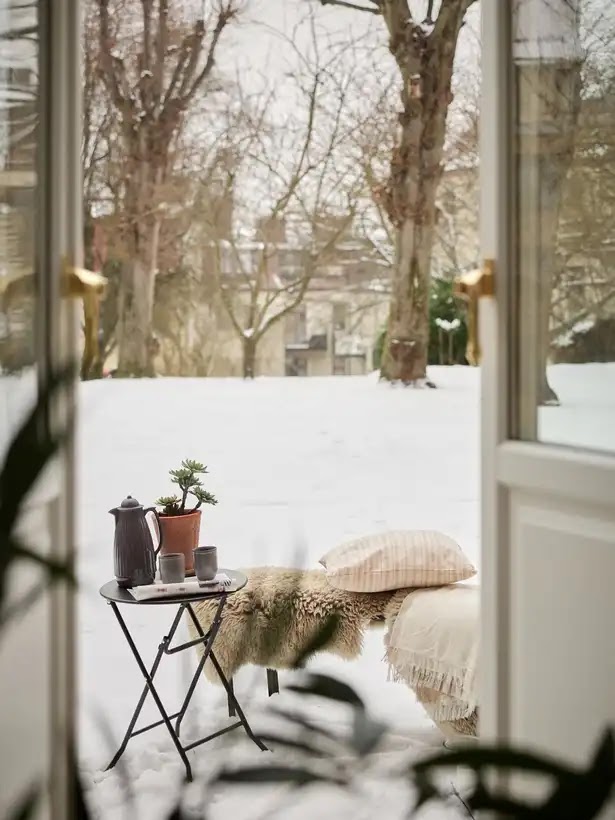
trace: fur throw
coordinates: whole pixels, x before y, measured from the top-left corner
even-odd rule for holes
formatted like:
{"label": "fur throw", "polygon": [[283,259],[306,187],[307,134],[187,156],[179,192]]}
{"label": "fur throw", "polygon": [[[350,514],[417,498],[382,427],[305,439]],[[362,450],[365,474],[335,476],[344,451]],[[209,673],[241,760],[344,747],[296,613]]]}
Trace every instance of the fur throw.
{"label": "fur throw", "polygon": [[[277,669],[292,668],[298,656],[320,632],[329,616],[339,616],[334,632],[322,651],[331,652],[345,659],[355,658],[361,653],[364,632],[373,621],[384,621],[388,605],[394,597],[402,600],[409,591],[369,593],[356,593],[338,589],[330,585],[323,570],[305,570],[274,567],[259,567],[244,570],[249,579],[245,588],[229,596],[224,610],[222,623],[214,644],[214,653],[226,676],[231,678],[242,665],[251,664]],[[205,632],[211,624],[218,604],[217,600],[196,602],[192,607]],[[210,681],[219,682],[212,665],[209,660],[205,666],[205,673]],[[197,637],[194,625],[188,620],[191,637]]]}
{"label": "fur throw", "polygon": [[[321,651],[328,651],[348,660],[358,657],[362,651],[364,631],[376,622],[384,623],[390,630],[410,589],[376,593],[357,593],[337,589],[329,584],[323,570],[304,570],[273,567],[260,567],[244,569],[249,581],[243,589],[230,595],[224,609],[222,623],[214,645],[214,652],[226,676],[231,679],[242,666],[249,664],[276,669],[292,668],[297,657],[319,632],[330,615],[340,616],[335,631]],[[466,719],[438,723],[444,732],[449,729],[455,734],[475,735],[477,731],[477,717],[476,713]],[[209,629],[218,605],[218,599],[193,603],[194,611],[204,631]],[[439,693],[426,689],[416,689],[417,698],[429,715],[439,697]],[[209,660],[205,666],[205,674],[211,682],[220,683],[213,666]],[[191,620],[186,618],[191,639],[198,635]],[[202,644],[196,650],[202,653]]]}

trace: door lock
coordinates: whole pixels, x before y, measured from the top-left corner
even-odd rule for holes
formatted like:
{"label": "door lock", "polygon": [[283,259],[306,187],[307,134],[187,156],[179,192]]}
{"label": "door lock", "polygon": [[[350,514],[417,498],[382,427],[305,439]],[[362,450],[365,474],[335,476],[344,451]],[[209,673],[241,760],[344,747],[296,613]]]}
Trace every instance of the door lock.
{"label": "door lock", "polygon": [[466,357],[470,365],[475,366],[480,365],[481,352],[479,336],[479,299],[495,296],[495,259],[485,259],[481,267],[455,278],[454,283],[454,294],[459,298],[463,299],[467,304],[467,316],[468,338],[466,349]]}

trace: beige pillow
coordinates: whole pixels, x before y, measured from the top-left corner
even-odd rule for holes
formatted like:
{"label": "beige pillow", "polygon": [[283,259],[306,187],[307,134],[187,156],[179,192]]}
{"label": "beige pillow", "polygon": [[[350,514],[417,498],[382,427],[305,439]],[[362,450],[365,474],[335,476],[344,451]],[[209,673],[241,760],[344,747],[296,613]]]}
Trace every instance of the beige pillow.
{"label": "beige pillow", "polygon": [[434,531],[393,531],[364,537],[343,544],[333,549],[319,560],[325,568],[328,581],[336,588],[358,592],[375,592],[412,587],[426,587],[446,585],[467,579],[475,575],[476,570],[455,541],[445,534]]}

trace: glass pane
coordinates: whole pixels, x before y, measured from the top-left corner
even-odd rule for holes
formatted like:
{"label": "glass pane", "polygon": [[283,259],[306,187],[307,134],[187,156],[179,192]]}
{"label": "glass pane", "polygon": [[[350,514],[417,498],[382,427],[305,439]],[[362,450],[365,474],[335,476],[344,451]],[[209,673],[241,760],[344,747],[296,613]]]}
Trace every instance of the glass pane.
{"label": "glass pane", "polygon": [[615,4],[581,0],[514,0],[514,31],[516,225],[518,365],[517,370],[518,407],[517,432],[521,438],[615,453]]}
{"label": "glass pane", "polygon": [[37,3],[26,0],[0,0],[0,454],[4,449],[15,423],[33,398],[35,386],[33,366],[35,359],[34,312],[35,209],[38,73]]}

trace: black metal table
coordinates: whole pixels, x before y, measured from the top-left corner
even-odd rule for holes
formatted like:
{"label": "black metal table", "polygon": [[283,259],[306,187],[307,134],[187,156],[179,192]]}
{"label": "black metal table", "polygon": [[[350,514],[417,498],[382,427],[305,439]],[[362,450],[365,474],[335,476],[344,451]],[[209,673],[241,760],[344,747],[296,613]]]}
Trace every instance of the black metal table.
{"label": "black metal table", "polygon": [[[253,732],[234,693],[232,683],[227,680],[213,651],[214,642],[222,622],[225,603],[230,595],[247,585],[247,577],[241,572],[230,570],[220,570],[229,576],[233,584],[232,591],[136,601],[129,590],[120,588],[115,581],[110,581],[101,587],[100,594],[110,605],[146,683],[120,746],[107,768],[113,768],[124,752],[130,739],[162,725],[166,726],[178,753],[185,767],[187,780],[192,781],[192,771],[186,752],[226,733],[242,726],[250,739],[262,750],[268,749]],[[239,720],[216,732],[184,746],[180,740],[181,724],[194,693],[198,680],[209,657],[226,692],[229,705]],[[141,607],[152,606],[178,606],[169,632],[161,641],[153,664],[149,672],[144,663],[120,611],[119,605],[127,604]],[[173,714],[168,714],[154,684],[154,679],[163,655],[172,655],[200,644],[204,645],[203,653],[179,711]],[[219,603],[210,629],[205,633],[192,608],[192,603],[219,598]],[[170,645],[185,611],[191,618],[199,637],[174,647]],[[161,719],[137,730],[135,727],[148,693],[150,692],[161,715]]]}

